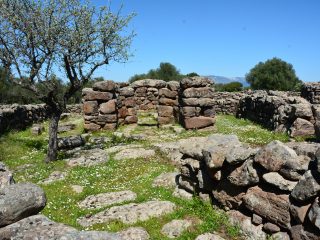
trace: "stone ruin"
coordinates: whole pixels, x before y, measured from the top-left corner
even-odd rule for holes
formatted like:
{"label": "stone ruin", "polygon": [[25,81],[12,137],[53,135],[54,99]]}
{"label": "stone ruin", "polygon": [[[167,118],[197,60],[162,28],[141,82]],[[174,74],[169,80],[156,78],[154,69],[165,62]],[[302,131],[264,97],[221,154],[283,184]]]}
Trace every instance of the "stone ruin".
{"label": "stone ruin", "polygon": [[83,100],[83,108],[85,124],[84,126],[85,130],[91,131],[116,129],[120,125],[138,123],[138,111],[155,111],[158,125],[168,124],[178,122],[187,129],[198,129],[213,126],[215,121],[215,116],[213,96],[214,90],[212,87],[212,81],[206,78],[200,77],[185,78],[179,83],[175,81],[170,82],[166,82],[162,80],[154,80],[148,79],[136,81],[130,85],[126,84],[117,84],[111,81],[96,82],[92,88],[86,88],[82,90]]}

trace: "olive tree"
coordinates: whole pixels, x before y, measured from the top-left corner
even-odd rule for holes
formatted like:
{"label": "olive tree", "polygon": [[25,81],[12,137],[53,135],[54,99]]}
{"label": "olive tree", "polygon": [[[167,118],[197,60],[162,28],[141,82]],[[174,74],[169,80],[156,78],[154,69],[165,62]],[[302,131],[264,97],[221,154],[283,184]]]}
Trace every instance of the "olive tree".
{"label": "olive tree", "polygon": [[[92,76],[96,69],[112,62],[126,62],[130,56],[129,48],[135,34],[128,30],[128,25],[134,14],[122,15],[121,8],[115,12],[111,10],[110,5],[99,8],[94,7],[89,1],[75,0],[0,0],[0,58],[2,66],[9,70],[14,81],[18,84],[29,90],[39,99],[46,103],[51,111],[51,115],[49,131],[49,141],[46,163],[57,159],[57,134],[58,124],[61,114],[65,110],[68,99],[80,89]],[[63,92],[59,92],[53,76],[56,72],[64,75],[68,86]]]}

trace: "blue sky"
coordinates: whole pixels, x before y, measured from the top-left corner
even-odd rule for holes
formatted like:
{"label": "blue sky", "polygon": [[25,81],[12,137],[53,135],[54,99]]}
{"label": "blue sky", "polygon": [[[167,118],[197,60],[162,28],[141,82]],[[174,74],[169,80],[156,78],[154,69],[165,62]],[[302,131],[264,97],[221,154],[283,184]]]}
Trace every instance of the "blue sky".
{"label": "blue sky", "polygon": [[[123,2],[124,6],[123,13],[136,12],[137,16],[131,21],[130,28],[134,29],[137,35],[134,40],[132,46],[133,57],[125,64],[113,63],[97,71],[95,76],[102,76],[107,79],[118,81],[127,81],[133,74],[144,73],[153,68],[157,68],[160,62],[169,62],[173,64],[183,73],[196,72],[201,75],[217,75],[231,77],[242,77],[259,62],[275,57],[281,58],[293,65],[299,78],[305,81],[320,81],[320,0],[180,0],[113,0],[111,5],[115,8]],[[94,0],[93,4],[102,5],[107,0]]]}

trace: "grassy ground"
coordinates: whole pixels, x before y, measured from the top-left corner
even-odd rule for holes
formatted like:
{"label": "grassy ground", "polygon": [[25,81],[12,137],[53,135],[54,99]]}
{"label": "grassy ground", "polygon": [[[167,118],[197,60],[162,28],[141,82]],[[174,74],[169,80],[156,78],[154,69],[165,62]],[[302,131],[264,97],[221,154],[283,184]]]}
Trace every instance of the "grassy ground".
{"label": "grassy ground", "polygon": [[[47,132],[39,136],[32,136],[29,128],[24,131],[8,133],[0,138],[0,158],[14,173],[14,177],[17,182],[23,182],[27,181],[36,183],[46,178],[54,171],[64,171],[68,173],[66,179],[42,186],[47,196],[47,207],[41,212],[53,220],[60,222],[82,229],[76,222],[77,218],[89,214],[93,214],[104,209],[94,210],[83,210],[76,205],[87,196],[100,193],[124,190],[132,190],[138,194],[137,203],[156,199],[174,202],[179,207],[174,213],[158,218],[135,224],[134,226],[142,226],[148,231],[152,239],[166,239],[160,232],[163,225],[171,220],[185,218],[197,219],[201,221],[199,225],[184,233],[179,239],[193,239],[201,233],[217,231],[223,234],[226,239],[241,239],[238,228],[230,225],[227,218],[223,212],[215,209],[208,203],[204,203],[196,198],[192,200],[183,200],[172,196],[172,189],[166,189],[161,187],[153,188],[151,183],[160,173],[173,171],[174,167],[160,154],[150,159],[128,159],[121,161],[114,160],[112,153],[108,162],[94,167],[77,167],[71,168],[67,166],[61,154],[60,160],[49,164],[43,163],[46,150]],[[93,134],[97,136],[106,136],[110,138],[110,142],[105,145],[106,148],[119,144],[141,144],[148,147],[155,142],[165,142],[193,136],[205,136],[213,133],[236,134],[241,141],[256,145],[265,144],[275,139],[288,142],[288,136],[284,134],[277,134],[266,130],[246,120],[239,120],[232,116],[220,115],[217,120],[215,129],[210,131],[183,131],[179,134],[174,132],[173,128],[139,127],[132,129],[131,134],[144,134],[147,140],[133,141],[123,137],[112,137],[112,133],[108,132]],[[120,222],[114,222],[110,224],[98,224],[86,229],[118,231],[128,227]],[[79,126],[68,135],[83,133],[83,123],[81,119],[75,118],[70,120]],[[72,185],[79,185],[84,187],[84,191],[76,194],[72,189]],[[127,132],[127,127],[121,127],[118,132]],[[44,123],[47,129],[49,123]]]}

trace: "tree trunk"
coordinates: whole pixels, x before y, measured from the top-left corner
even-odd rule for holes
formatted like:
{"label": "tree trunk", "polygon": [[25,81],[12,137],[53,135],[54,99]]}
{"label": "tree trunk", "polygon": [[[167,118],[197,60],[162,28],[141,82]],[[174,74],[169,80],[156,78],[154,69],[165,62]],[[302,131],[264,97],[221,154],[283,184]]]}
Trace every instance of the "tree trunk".
{"label": "tree trunk", "polygon": [[58,146],[58,141],[57,137],[58,129],[58,123],[60,119],[61,113],[62,112],[58,110],[54,110],[56,111],[53,111],[50,121],[49,134],[49,142],[48,147],[47,156],[45,160],[46,163],[57,160]]}

